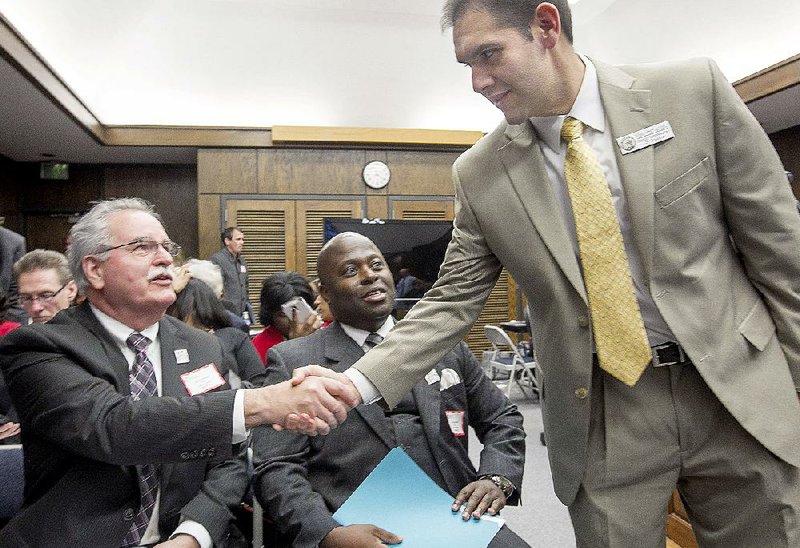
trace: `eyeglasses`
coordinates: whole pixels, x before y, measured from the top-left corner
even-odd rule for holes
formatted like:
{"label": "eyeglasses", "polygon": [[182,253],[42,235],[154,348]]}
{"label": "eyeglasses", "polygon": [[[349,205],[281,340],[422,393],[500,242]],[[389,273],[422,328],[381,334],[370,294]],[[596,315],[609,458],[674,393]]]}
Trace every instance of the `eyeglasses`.
{"label": "eyeglasses", "polygon": [[36,295],[36,294],[19,294],[19,303],[23,306],[31,306],[34,302],[38,301],[43,304],[52,304],[57,295],[69,284],[69,280],[55,292],[47,292]]}
{"label": "eyeglasses", "polygon": [[181,252],[181,247],[173,241],[167,240],[160,242],[150,239],[140,238],[127,243],[102,249],[98,254],[125,247],[134,246],[128,252],[141,257],[146,257],[151,256],[158,252],[159,248],[162,248],[173,257],[177,256]]}

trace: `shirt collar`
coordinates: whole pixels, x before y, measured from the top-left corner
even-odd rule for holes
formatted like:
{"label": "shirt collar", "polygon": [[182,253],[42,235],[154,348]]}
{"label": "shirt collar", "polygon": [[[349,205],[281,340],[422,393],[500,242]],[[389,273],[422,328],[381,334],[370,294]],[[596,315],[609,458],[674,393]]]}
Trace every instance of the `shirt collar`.
{"label": "shirt collar", "polygon": [[[599,84],[595,67],[591,61],[583,55],[578,54],[585,66],[584,76],[576,99],[568,115],[581,121],[586,125],[601,133],[605,131],[605,118],[599,88]],[[540,140],[557,153],[561,148],[560,132],[565,115],[545,117],[534,117],[530,119]]]}
{"label": "shirt collar", "polygon": [[[354,340],[359,347],[363,347],[367,337],[371,332],[348,325],[340,322],[341,327],[350,338]],[[392,316],[389,316],[381,327],[375,332],[382,337],[385,338],[394,326],[394,320]]]}
{"label": "shirt collar", "polygon": [[[127,339],[132,333],[136,331],[104,313],[90,303],[91,309],[101,324],[111,335],[115,342],[123,348],[127,346]],[[158,335],[159,329],[159,322],[156,323],[138,332],[145,336],[153,342]]]}

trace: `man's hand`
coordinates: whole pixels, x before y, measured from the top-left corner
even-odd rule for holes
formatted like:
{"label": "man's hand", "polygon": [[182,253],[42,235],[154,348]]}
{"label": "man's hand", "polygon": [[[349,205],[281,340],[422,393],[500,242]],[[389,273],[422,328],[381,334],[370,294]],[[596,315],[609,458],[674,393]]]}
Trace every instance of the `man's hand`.
{"label": "man's hand", "polygon": [[178,534],[173,538],[155,545],[154,548],[200,548],[200,544],[198,542],[193,536],[186,534]]}
{"label": "man's hand", "polygon": [[11,437],[20,433],[21,429],[19,423],[11,422],[7,422],[9,423],[0,424],[0,440],[5,439]]}
{"label": "man's hand", "polygon": [[246,390],[244,400],[245,424],[248,429],[262,424],[272,424],[276,430],[288,429],[298,431],[308,435],[326,434],[346,419],[347,412],[358,404],[360,397],[351,382],[344,383],[336,379],[316,376],[296,386],[291,380],[257,389]]}
{"label": "man's hand", "polygon": [[462,518],[469,521],[470,517],[478,520],[486,512],[493,516],[499,513],[506,503],[506,498],[501,489],[490,480],[484,479],[470,483],[460,490],[451,508],[452,512],[458,512],[462,505],[466,503],[462,513]]}
{"label": "man's hand", "polygon": [[[352,388],[353,394],[357,395],[354,407],[362,403],[361,395],[355,387],[348,376],[324,367],[316,365],[309,365],[294,370],[291,382],[293,386],[298,386],[307,378],[320,377],[324,377],[336,380]],[[308,417],[300,416],[296,414],[290,414],[286,419],[284,425],[277,425],[275,423],[272,427],[279,431],[283,429],[305,432],[309,426]]]}
{"label": "man's hand", "polygon": [[349,548],[372,547],[379,547],[385,544],[398,544],[402,542],[401,537],[371,524],[355,524],[353,525],[336,527],[326,535],[320,544],[320,548]]}

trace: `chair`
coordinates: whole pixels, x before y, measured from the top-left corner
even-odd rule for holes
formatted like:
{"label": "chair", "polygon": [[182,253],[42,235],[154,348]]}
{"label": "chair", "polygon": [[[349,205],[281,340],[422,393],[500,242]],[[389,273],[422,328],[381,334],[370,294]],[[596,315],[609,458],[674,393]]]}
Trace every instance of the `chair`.
{"label": "chair", "polygon": [[0,524],[12,518],[21,507],[23,502],[24,477],[23,466],[23,452],[22,445],[0,445],[0,491]]}
{"label": "chair", "polygon": [[[518,385],[526,397],[533,398],[534,393],[538,395],[539,389],[535,371],[536,367],[535,358],[524,356],[503,329],[494,325],[484,325],[484,332],[492,347],[488,361],[489,367],[489,375],[496,383],[498,371],[506,372],[508,376],[508,382],[506,388],[506,396],[510,398],[511,388],[514,383]],[[530,396],[526,390],[526,386],[531,392]]]}

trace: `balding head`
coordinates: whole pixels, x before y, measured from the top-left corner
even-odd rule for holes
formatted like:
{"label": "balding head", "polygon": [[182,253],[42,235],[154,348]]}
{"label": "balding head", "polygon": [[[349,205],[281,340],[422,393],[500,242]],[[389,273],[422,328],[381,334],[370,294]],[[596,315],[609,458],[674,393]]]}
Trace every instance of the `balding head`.
{"label": "balding head", "polygon": [[395,290],[391,273],[380,251],[370,239],[362,235],[346,231],[332,238],[322,249],[318,257],[317,266],[320,283],[320,293],[329,304],[334,317],[342,323],[364,330],[375,331],[386,321],[394,306]]}

